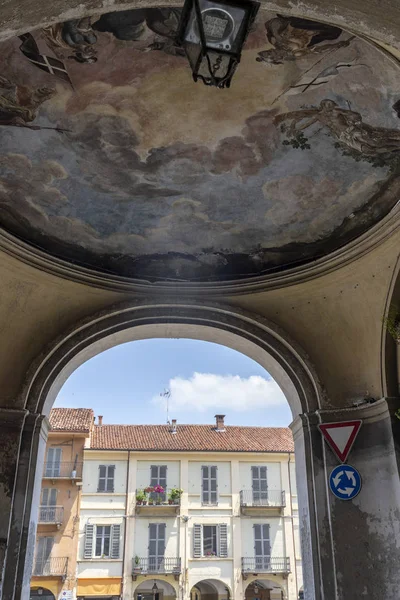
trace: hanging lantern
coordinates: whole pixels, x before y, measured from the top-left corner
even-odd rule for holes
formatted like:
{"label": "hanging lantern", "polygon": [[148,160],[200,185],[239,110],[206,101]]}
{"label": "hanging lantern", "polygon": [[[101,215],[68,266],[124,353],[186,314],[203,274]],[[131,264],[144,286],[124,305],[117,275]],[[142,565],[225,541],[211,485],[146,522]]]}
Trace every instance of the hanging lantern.
{"label": "hanging lantern", "polygon": [[242,0],[237,2],[228,0],[218,2],[207,0],[186,0],[182,12],[178,35],[177,43],[184,48],[191,67],[194,81],[201,79],[204,84],[221,88],[229,88],[233,75],[240,60],[242,48],[259,8],[260,4],[252,0]]}
{"label": "hanging lantern", "polygon": [[256,582],[254,585],[254,594],[257,595],[258,595],[259,591],[259,588]]}
{"label": "hanging lantern", "polygon": [[152,587],[152,593],[154,599],[157,594],[158,594],[159,590],[159,589],[155,581],[154,580],[154,585]]}

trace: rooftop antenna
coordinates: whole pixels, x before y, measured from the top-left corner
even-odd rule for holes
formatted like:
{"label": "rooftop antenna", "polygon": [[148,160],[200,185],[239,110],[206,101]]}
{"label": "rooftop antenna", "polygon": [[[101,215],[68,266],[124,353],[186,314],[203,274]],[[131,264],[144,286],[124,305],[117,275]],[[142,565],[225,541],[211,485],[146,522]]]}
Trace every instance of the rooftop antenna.
{"label": "rooftop antenna", "polygon": [[166,387],[162,393],[160,393],[160,397],[165,398],[166,402],[167,424],[169,425],[170,424],[169,417],[169,399],[171,395],[171,391],[168,389]]}

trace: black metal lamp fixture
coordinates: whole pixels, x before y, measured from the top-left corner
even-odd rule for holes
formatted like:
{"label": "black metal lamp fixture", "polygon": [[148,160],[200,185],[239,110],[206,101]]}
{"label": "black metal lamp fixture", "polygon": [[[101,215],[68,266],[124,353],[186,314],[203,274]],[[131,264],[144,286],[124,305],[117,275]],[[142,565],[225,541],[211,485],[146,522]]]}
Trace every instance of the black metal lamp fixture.
{"label": "black metal lamp fixture", "polygon": [[233,75],[240,60],[242,48],[261,4],[253,0],[222,0],[218,1],[206,0],[185,0],[178,32],[177,43],[184,48],[192,70],[194,82],[201,78],[204,84],[221,88],[229,88]]}
{"label": "black metal lamp fixture", "polygon": [[154,599],[157,594],[158,594],[159,590],[158,586],[157,585],[155,581],[154,584],[152,587],[152,594]]}

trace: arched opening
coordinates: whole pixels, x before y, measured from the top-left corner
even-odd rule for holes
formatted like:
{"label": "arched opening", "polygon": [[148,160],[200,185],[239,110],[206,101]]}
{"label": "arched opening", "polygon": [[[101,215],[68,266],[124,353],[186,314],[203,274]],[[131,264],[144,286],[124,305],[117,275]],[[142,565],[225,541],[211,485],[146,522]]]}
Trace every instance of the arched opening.
{"label": "arched opening", "polygon": [[[30,382],[25,390],[27,403],[31,410],[39,410],[48,414],[58,392],[70,374],[80,365],[97,354],[118,344],[133,340],[169,337],[196,339],[218,343],[239,351],[262,365],[282,388],[289,403],[295,422],[294,429],[297,448],[297,468],[304,475],[307,440],[303,436],[303,427],[297,415],[318,408],[322,391],[311,367],[296,344],[290,341],[284,333],[273,324],[255,319],[250,315],[233,312],[225,307],[186,305],[170,303],[150,306],[145,304],[132,307],[120,307],[107,314],[91,319],[62,339],[32,368]],[[310,502],[310,490],[304,486],[298,490],[299,502],[304,504],[307,517],[302,520],[303,538],[311,540],[315,526],[314,506]],[[305,560],[309,560],[308,575],[313,574],[314,564],[318,568],[317,554],[310,551]],[[314,586],[313,575],[309,584],[311,590]],[[310,540],[308,548],[313,547]]]}
{"label": "arched opening", "polygon": [[245,600],[286,600],[287,596],[287,588],[285,591],[285,584],[268,579],[258,578],[248,584],[245,591]]}
{"label": "arched opening", "polygon": [[135,600],[174,600],[177,596],[175,588],[167,581],[159,579],[151,579],[149,578],[139,584],[134,591],[134,596]]}
{"label": "arched opening", "polygon": [[30,591],[30,600],[39,600],[37,599],[46,600],[55,600],[55,597],[53,593],[49,590],[45,588],[39,586],[37,587],[32,587]]}
{"label": "arched opening", "polygon": [[192,588],[190,592],[190,600],[229,600],[231,596],[231,592],[228,586],[223,582],[219,580],[215,579],[205,579],[197,582]]}

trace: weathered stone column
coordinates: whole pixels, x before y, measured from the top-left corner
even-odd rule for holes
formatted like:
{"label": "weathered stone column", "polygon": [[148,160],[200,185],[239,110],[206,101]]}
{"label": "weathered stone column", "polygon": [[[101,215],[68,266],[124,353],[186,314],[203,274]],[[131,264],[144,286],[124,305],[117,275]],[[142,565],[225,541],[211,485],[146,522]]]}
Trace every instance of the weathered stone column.
{"label": "weathered stone column", "polygon": [[0,598],[3,598],[3,590],[5,575],[5,569],[8,553],[10,550],[10,528],[15,497],[15,491],[22,436],[25,420],[28,412],[24,410],[4,409],[0,409],[0,516]]}
{"label": "weathered stone column", "polygon": [[[400,486],[390,417],[386,399],[374,403],[341,410],[322,410],[304,415],[292,425],[295,437],[302,538],[305,596],[306,600],[348,600],[353,598],[371,600],[398,600],[400,585],[400,548],[397,541],[400,537]],[[347,463],[357,469],[361,476],[363,484],[360,494],[352,500],[344,501],[335,497],[329,489],[328,482],[329,474],[340,462],[323,439],[317,427],[319,423],[347,421],[360,418],[363,423]],[[308,563],[313,565],[312,574],[308,568]],[[307,498],[309,503],[309,512],[305,503]],[[305,455],[301,456],[302,444]]]}
{"label": "weathered stone column", "polygon": [[[30,457],[28,471],[26,472],[26,465],[23,465],[21,476],[21,493],[25,481],[25,504],[23,514],[15,512],[15,527],[20,530],[19,552],[14,591],[13,600],[29,599],[30,579],[32,571],[38,515],[38,509],[40,501],[43,468],[49,424],[43,415],[30,415],[34,426],[29,437],[27,431],[26,444],[28,450],[30,444]],[[9,576],[8,569],[6,566],[7,576],[7,583]],[[23,479],[26,473],[26,480]]]}

